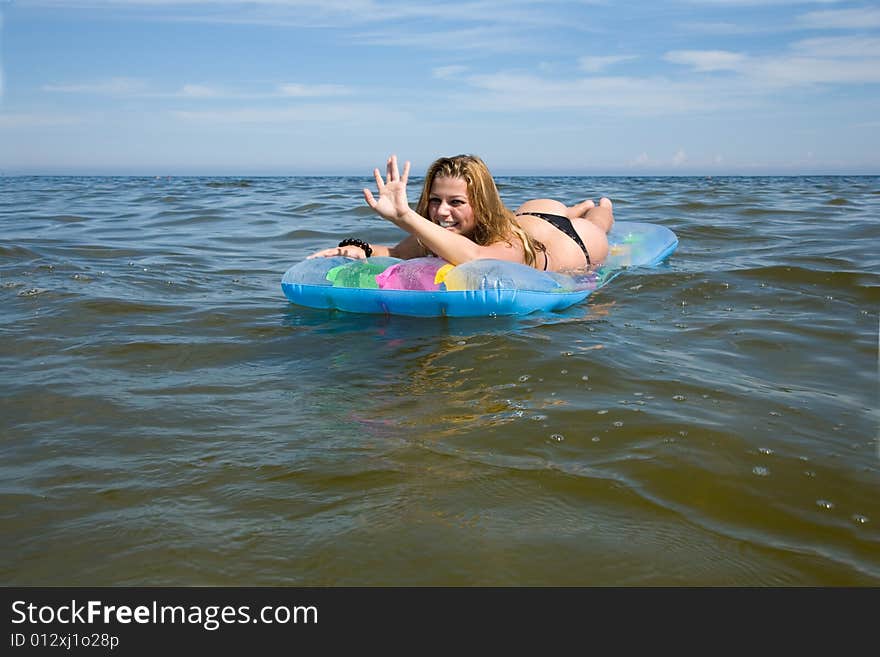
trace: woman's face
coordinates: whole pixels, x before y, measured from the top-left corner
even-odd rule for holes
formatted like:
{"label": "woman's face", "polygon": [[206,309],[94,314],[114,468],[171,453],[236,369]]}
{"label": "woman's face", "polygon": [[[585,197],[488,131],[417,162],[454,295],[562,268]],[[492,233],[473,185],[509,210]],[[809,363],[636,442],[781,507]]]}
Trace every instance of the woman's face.
{"label": "woman's face", "polygon": [[431,221],[452,232],[468,236],[473,233],[476,225],[473,209],[469,201],[466,182],[463,178],[435,177],[432,183],[429,196],[428,217]]}

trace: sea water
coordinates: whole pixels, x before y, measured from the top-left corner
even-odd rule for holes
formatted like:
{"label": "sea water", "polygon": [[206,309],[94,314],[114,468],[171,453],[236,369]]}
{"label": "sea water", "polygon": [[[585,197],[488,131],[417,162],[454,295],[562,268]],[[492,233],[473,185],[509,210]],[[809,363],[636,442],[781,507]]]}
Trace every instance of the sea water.
{"label": "sea water", "polygon": [[675,254],[659,268],[627,271],[573,308],[518,318],[424,319],[320,311],[291,305],[281,292],[280,277],[293,263],[348,236],[393,245],[403,234],[367,209],[360,192],[370,178],[0,177],[0,460],[3,532],[0,581],[6,585],[606,585],[769,586],[880,585],[880,452],[878,448],[878,304],[880,300],[880,177],[609,178],[535,177],[499,178],[500,192],[511,208],[534,196],[569,201],[609,196],[618,219],[669,226],[681,240]]}

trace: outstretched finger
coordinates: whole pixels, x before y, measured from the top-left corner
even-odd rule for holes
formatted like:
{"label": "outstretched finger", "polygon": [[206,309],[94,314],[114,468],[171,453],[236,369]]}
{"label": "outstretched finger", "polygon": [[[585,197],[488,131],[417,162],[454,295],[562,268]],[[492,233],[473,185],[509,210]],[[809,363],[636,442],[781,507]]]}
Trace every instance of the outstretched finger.
{"label": "outstretched finger", "polygon": [[373,173],[377,186],[380,195],[384,192],[385,183],[380,172],[378,168],[375,168]]}
{"label": "outstretched finger", "polygon": [[410,171],[411,164],[410,161],[405,161],[403,173],[400,179],[403,184],[406,185],[408,181],[408,178]]}
{"label": "outstretched finger", "polygon": [[373,195],[369,189],[365,188],[363,190],[363,194],[366,202],[371,208],[375,209],[377,203]]}
{"label": "outstretched finger", "polygon": [[387,172],[388,182],[396,181],[400,178],[397,159],[397,155],[391,155],[388,161]]}

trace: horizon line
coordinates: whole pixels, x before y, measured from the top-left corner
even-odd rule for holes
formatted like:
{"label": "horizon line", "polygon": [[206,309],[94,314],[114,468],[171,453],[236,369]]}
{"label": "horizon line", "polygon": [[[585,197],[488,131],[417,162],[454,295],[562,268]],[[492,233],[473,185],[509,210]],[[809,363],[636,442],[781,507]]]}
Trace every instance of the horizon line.
{"label": "horizon line", "polygon": [[[590,177],[613,178],[652,178],[656,177],[673,178],[719,178],[742,177],[807,177],[811,176],[834,177],[879,177],[880,172],[825,170],[742,172],[711,173],[707,172],[684,172],[672,173],[650,172],[573,173],[569,172],[545,172],[537,173],[502,171],[491,174],[496,178],[581,178]],[[149,178],[154,179],[177,178],[361,178],[372,180],[372,174],[339,172],[297,173],[264,172],[254,173],[209,172],[147,173],[140,172],[118,173],[109,173],[97,171],[40,172],[14,171],[9,172],[0,170],[0,177],[7,178],[42,177],[129,178]],[[410,173],[411,178],[424,178],[424,172]]]}

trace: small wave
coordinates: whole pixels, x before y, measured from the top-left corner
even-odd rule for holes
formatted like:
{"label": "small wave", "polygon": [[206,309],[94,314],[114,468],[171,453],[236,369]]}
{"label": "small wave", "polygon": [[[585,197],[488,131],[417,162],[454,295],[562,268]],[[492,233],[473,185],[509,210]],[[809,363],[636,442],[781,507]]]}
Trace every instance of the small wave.
{"label": "small wave", "polygon": [[[136,249],[118,244],[113,246],[100,244],[76,244],[67,246],[63,245],[52,245],[47,250],[47,254],[55,255],[60,258],[71,259],[100,260],[115,260],[121,258],[132,258],[144,255],[144,249]],[[53,269],[56,265],[49,265]]]}
{"label": "small wave", "polygon": [[323,240],[333,240],[337,235],[337,233],[333,232],[305,229],[295,229],[281,234],[271,239],[279,239],[293,241],[305,239],[317,238]]}
{"label": "small wave", "polygon": [[741,209],[739,213],[748,217],[786,216],[811,216],[812,213],[802,210],[795,210],[776,207],[772,208],[762,207],[747,207]]}
{"label": "small wave", "polygon": [[47,217],[51,221],[65,224],[74,223],[79,223],[89,221],[88,217],[77,215],[56,215]]}
{"label": "small wave", "polygon": [[246,188],[251,187],[253,183],[248,180],[234,180],[232,181],[211,181],[205,184],[207,187],[214,188]]}
{"label": "small wave", "polygon": [[310,213],[324,209],[329,206],[323,203],[307,203],[302,205],[295,207],[290,210],[290,213],[295,214]]}
{"label": "small wave", "polygon": [[743,237],[743,229],[734,223],[724,225],[702,224],[688,224],[678,227],[673,228],[681,242],[688,240],[692,242],[701,243],[705,240],[731,240],[736,239],[741,240]]}
{"label": "small wave", "polygon": [[802,285],[827,286],[841,290],[865,287],[876,287],[880,282],[880,275],[857,271],[846,271],[831,264],[826,260],[816,259],[816,268],[778,265],[743,269],[731,273],[735,275],[764,282],[787,283]]}
{"label": "small wave", "polygon": [[0,258],[8,258],[17,261],[31,260],[41,257],[40,254],[35,251],[19,245],[6,245],[0,244]]}
{"label": "small wave", "polygon": [[195,213],[189,210],[177,210],[175,211],[165,211],[158,214],[155,219],[163,219],[150,224],[154,227],[165,227],[177,225],[186,225],[211,223],[224,220],[223,216],[217,214],[199,213]]}
{"label": "small wave", "polygon": [[161,313],[179,313],[187,307],[171,304],[149,303],[138,301],[128,301],[120,299],[106,298],[96,298],[83,301],[79,304],[82,309],[104,316],[110,316],[140,314],[153,315]]}
{"label": "small wave", "polygon": [[731,208],[738,208],[742,205],[735,203],[724,203],[693,201],[687,201],[682,203],[681,203],[666,207],[669,208],[689,212],[706,210],[715,211]]}

